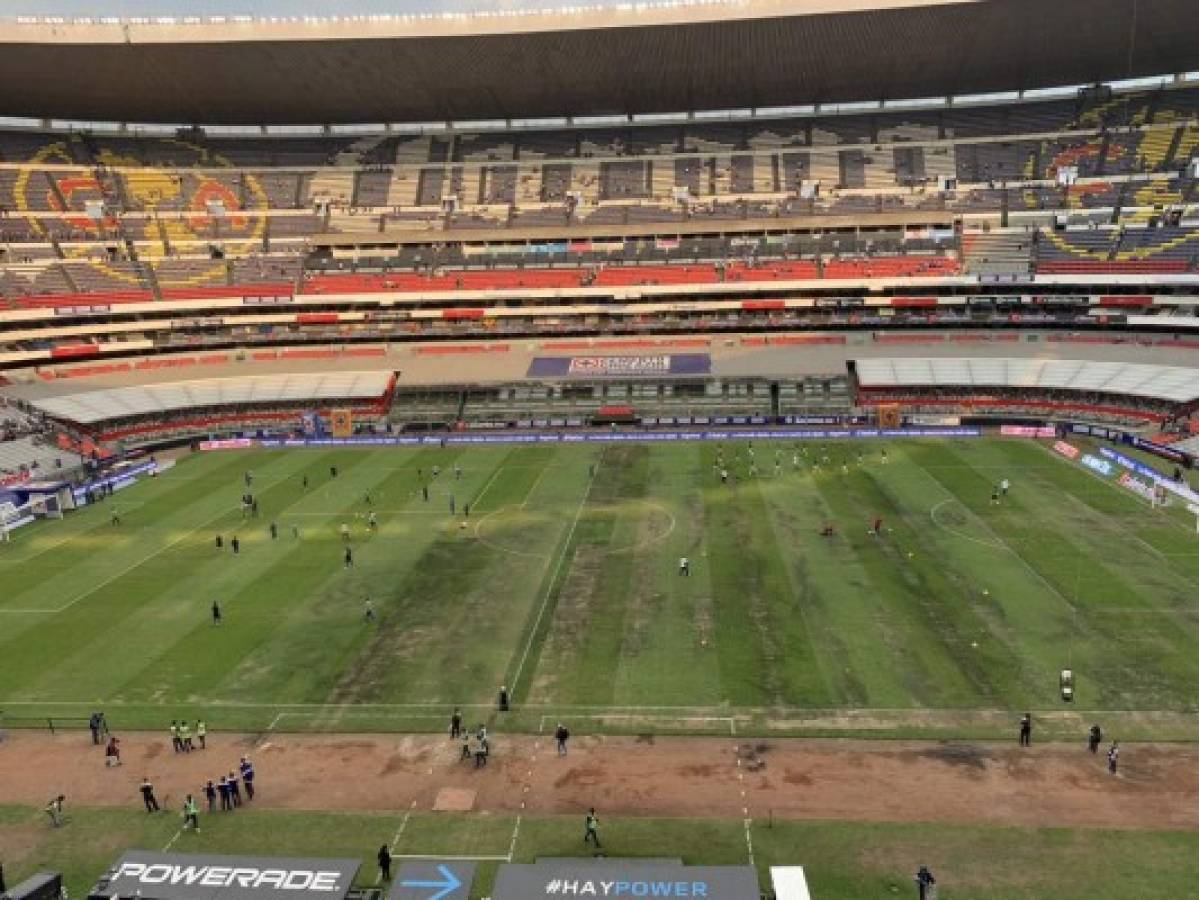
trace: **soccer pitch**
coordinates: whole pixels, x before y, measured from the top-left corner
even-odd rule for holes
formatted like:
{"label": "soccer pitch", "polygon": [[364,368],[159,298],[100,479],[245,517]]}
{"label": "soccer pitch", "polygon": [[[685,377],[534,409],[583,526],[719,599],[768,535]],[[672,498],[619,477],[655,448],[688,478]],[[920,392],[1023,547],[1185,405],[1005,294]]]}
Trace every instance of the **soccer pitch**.
{"label": "soccer pitch", "polygon": [[[827,734],[864,717],[899,733],[932,722],[945,733],[970,732],[986,711],[1062,710],[1057,673],[1074,669],[1079,710],[1176,713],[1195,709],[1191,686],[1199,682],[1199,541],[1185,512],[1158,509],[1032,441],[980,440],[802,443],[767,441],[710,443],[447,447],[226,452],[189,456],[168,472],[59,522],[24,528],[0,548],[0,707],[10,724],[104,709],[117,727],[162,729],[170,719],[204,717],[211,728],[246,730],[441,730],[455,704],[483,715],[505,683],[514,697],[510,728],[535,731],[561,714],[591,729],[752,733],[807,725]],[[248,469],[261,513],[244,518],[239,504]],[[345,566],[341,525],[349,525],[353,565]],[[991,490],[1005,478],[1012,490],[994,504]],[[722,485],[716,460],[721,451],[732,478]],[[223,625],[212,624],[212,601],[222,605]]]}

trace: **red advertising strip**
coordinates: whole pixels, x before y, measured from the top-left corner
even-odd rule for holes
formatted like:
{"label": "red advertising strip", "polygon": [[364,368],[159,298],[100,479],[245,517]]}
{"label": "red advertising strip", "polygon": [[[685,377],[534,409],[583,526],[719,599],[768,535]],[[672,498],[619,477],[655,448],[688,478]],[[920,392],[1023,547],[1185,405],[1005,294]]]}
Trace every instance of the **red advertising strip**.
{"label": "red advertising strip", "polygon": [[510,344],[486,344],[484,345],[437,345],[418,347],[413,350],[414,354],[433,355],[440,355],[509,352]]}
{"label": "red advertising strip", "polygon": [[789,335],[773,336],[765,340],[771,345],[845,345],[846,337],[842,335]]}
{"label": "red advertising strip", "polygon": [[334,350],[298,349],[292,350],[284,350],[280,352],[280,358],[297,359],[333,359],[338,357],[339,353]]}
{"label": "red advertising strip", "polygon": [[939,305],[936,297],[892,297],[890,303],[891,307],[902,309],[927,308],[935,308]]}
{"label": "red advertising strip", "polygon": [[1142,308],[1152,306],[1153,302],[1153,297],[1148,295],[1125,295],[1121,296],[1109,295],[1103,295],[1098,298],[1098,305],[1104,307],[1131,308]]}
{"label": "red advertising strip", "polygon": [[301,313],[296,316],[297,323],[302,324],[335,324],[340,321],[340,317],[338,313],[329,312],[331,313]]}
{"label": "red advertising strip", "polygon": [[1062,440],[1058,440],[1053,444],[1053,449],[1060,454],[1070,459],[1077,459],[1080,454],[1080,450],[1072,445]]}
{"label": "red advertising strip", "polygon": [[192,357],[183,357],[181,358],[149,359],[140,361],[136,364],[136,368],[140,370],[156,369],[180,367],[195,365],[197,361]]}
{"label": "red advertising strip", "polygon": [[93,344],[81,344],[77,345],[67,345],[54,348],[51,352],[51,358],[73,358],[98,355],[100,351],[98,346]]}
{"label": "red advertising strip", "polygon": [[450,320],[474,320],[483,319],[486,313],[484,308],[469,308],[467,309],[448,309],[442,310],[442,318]]}
{"label": "red advertising strip", "polygon": [[786,307],[786,302],[781,299],[766,299],[764,300],[753,300],[743,301],[741,305],[742,309],[748,311],[779,310],[784,310]]}
{"label": "red advertising strip", "polygon": [[278,355],[276,351],[259,351],[252,354],[252,358],[257,361],[276,360]]}

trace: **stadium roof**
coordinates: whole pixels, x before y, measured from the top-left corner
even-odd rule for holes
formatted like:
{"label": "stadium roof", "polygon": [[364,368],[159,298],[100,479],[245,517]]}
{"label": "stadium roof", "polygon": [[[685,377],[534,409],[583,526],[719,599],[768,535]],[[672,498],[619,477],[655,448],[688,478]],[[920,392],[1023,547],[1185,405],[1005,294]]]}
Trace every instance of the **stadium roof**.
{"label": "stadium roof", "polygon": [[867,100],[915,98],[1096,82],[1199,69],[1199,20],[1193,0],[751,0],[725,3],[680,1],[661,5],[625,3],[568,10],[320,19],[20,20],[6,23],[0,38],[0,112],[2,116],[116,122],[208,124],[319,124],[459,121],[754,108]]}
{"label": "stadium roof", "polygon": [[858,381],[864,387],[1026,388],[1093,392],[1160,399],[1182,403],[1190,402],[1199,397],[1199,374],[1195,369],[1165,366],[1079,360],[1033,359],[993,359],[959,358],[924,359],[903,358],[899,359],[862,359],[857,362]]}

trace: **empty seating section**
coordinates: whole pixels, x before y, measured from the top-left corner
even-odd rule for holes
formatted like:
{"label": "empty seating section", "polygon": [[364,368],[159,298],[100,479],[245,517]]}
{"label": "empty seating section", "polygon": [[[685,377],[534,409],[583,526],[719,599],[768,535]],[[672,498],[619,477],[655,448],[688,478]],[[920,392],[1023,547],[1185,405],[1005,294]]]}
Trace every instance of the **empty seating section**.
{"label": "empty seating section", "polygon": [[1139,228],[1113,229],[1109,228],[1057,232],[1045,230],[1038,233],[1036,251],[1038,272],[1042,274],[1077,274],[1096,273],[1119,274],[1168,274],[1195,271],[1199,262],[1199,231],[1179,228]]}
{"label": "empty seating section", "polygon": [[168,258],[155,261],[151,266],[156,281],[162,287],[183,287],[222,284],[227,284],[227,270],[225,261],[202,257],[200,258]]}
{"label": "empty seating section", "polygon": [[[1186,86],[1095,98],[733,120],[698,119],[674,123],[437,133],[229,137],[186,128],[171,135],[51,133],[14,129],[0,133],[0,296],[9,301],[48,294],[155,292],[299,282],[301,243],[317,234],[483,232],[516,229],[593,229],[734,223],[836,216],[870,224],[870,218],[916,211],[985,217],[993,228],[1007,215],[1037,240],[984,247],[965,262],[970,275],[1196,272],[1196,243],[1188,232],[1140,227],[1156,223],[1165,208],[1189,208],[1193,217],[1199,191],[1182,169],[1199,151],[1199,87]],[[815,278],[921,277],[957,274],[958,262],[947,257],[907,257],[894,255],[824,260]],[[1088,232],[1042,230],[1058,211],[1100,226]],[[597,277],[641,281],[682,275],[607,268]],[[209,244],[220,245],[228,261],[209,260]],[[779,222],[780,229],[820,227],[820,223]],[[96,263],[115,246],[123,261]],[[1080,181],[1066,186],[1057,181],[1069,169]],[[1114,236],[1112,219],[1129,227]],[[838,247],[824,247],[814,252],[838,255]],[[151,277],[132,258],[146,260]]]}
{"label": "empty seating section", "polygon": [[[28,436],[0,442],[0,481],[23,475],[53,477],[54,472],[62,468],[71,468],[81,463],[81,458],[77,454],[48,443],[39,438]],[[0,410],[0,414],[8,411]]]}

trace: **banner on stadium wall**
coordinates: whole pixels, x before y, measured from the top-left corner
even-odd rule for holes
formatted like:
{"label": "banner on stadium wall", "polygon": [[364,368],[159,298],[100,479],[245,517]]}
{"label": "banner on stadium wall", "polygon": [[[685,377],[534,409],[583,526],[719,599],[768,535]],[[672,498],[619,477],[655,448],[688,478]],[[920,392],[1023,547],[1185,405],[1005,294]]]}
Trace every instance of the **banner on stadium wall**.
{"label": "banner on stadium wall", "polygon": [[1148,465],[1135,460],[1107,447],[1102,447],[1098,450],[1102,456],[1124,468],[1145,478],[1168,491],[1192,503],[1199,503],[1199,494],[1191,489],[1188,485],[1179,483]]}
{"label": "banner on stadium wall", "polygon": [[670,355],[549,357],[534,357],[526,375],[531,378],[560,377],[638,377],[680,375],[705,375],[711,372],[711,359],[709,354],[672,354]]}
{"label": "banner on stadium wall", "polygon": [[1056,429],[1050,426],[1033,426],[1003,425],[1000,429],[1000,434],[1004,436],[1012,436],[1034,438],[1051,438],[1056,436]]}
{"label": "banner on stadium wall", "polygon": [[1156,491],[1154,486],[1138,478],[1127,472],[1124,472],[1119,475],[1117,481],[1120,485],[1154,504],[1157,502]]}
{"label": "banner on stadium wall", "polygon": [[1112,465],[1107,461],[1090,454],[1083,454],[1080,461],[1083,465],[1095,472],[1106,477],[1110,477],[1114,471]]}
{"label": "banner on stadium wall", "polygon": [[218,439],[201,441],[199,444],[200,450],[242,449],[248,448],[253,445],[253,441],[246,438],[235,438],[231,439]]}
{"label": "banner on stadium wall", "polygon": [[499,444],[570,443],[640,443],[699,441],[767,440],[775,439],[814,440],[934,438],[976,438],[982,435],[981,428],[961,428],[845,429],[739,429],[696,431],[669,431],[561,432],[502,434],[476,434],[462,433],[432,436],[358,436],[344,439],[264,438],[258,442],[261,447],[396,446]]}
{"label": "banner on stadium wall", "polygon": [[1081,452],[1078,448],[1062,440],[1059,440],[1054,443],[1053,448],[1056,452],[1065,457],[1072,460],[1077,460]]}
{"label": "banner on stadium wall", "polygon": [[287,897],[291,900],[344,900],[361,865],[359,860],[261,857],[131,851],[120,858],[111,871],[91,892],[90,900],[105,898],[138,897],[148,900],[246,900],[264,900]]}
{"label": "banner on stadium wall", "polygon": [[330,412],[331,433],[334,438],[346,438],[353,436],[353,422],[352,411],[349,409],[335,409]]}
{"label": "banner on stadium wall", "polygon": [[1192,465],[1192,456],[1169,446],[1146,440],[1135,435],[1125,435],[1125,440],[1132,446],[1173,462],[1188,466]]}

